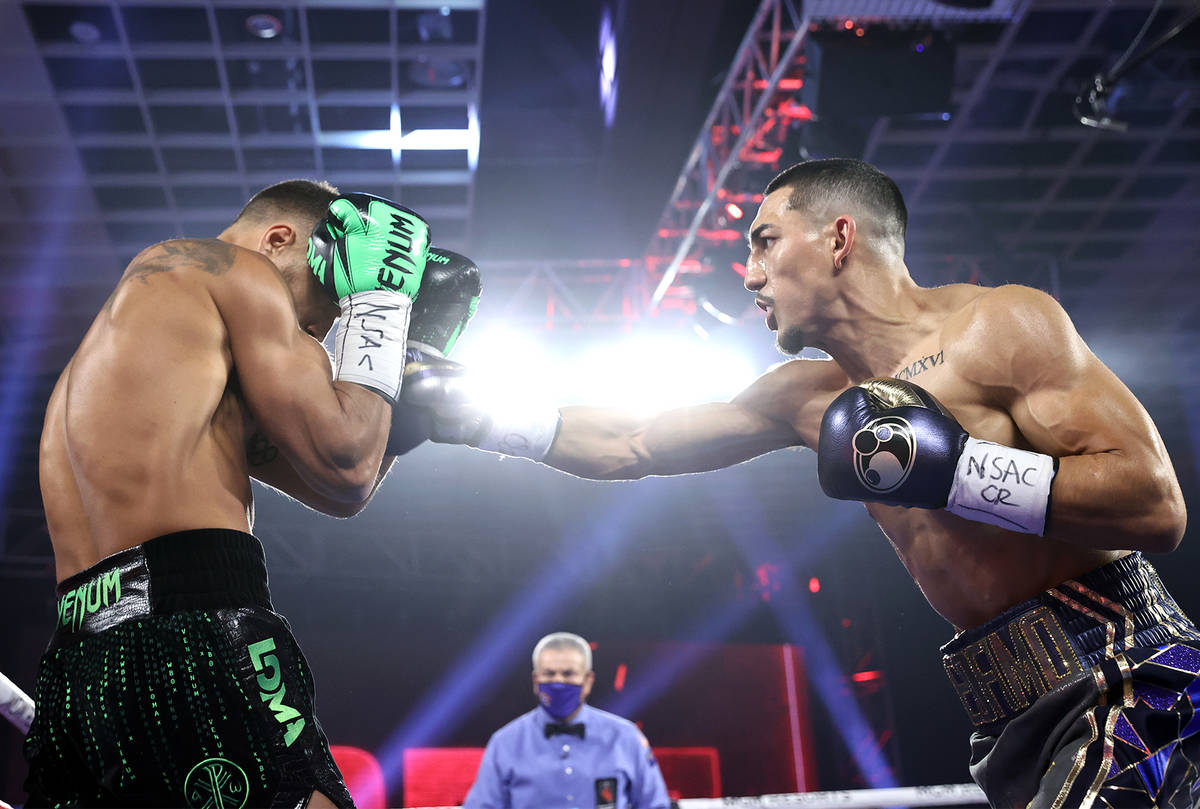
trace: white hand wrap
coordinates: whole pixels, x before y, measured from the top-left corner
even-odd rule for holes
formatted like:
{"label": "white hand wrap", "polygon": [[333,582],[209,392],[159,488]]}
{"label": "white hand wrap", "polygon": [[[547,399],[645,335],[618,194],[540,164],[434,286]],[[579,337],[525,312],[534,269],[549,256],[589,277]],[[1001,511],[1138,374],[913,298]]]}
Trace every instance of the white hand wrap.
{"label": "white hand wrap", "polygon": [[475,446],[480,449],[511,456],[528,458],[539,462],[544,459],[556,437],[561,423],[561,412],[555,407],[533,407],[526,406],[505,408],[488,413],[483,432]]}
{"label": "white hand wrap", "polygon": [[1054,459],[1047,455],[969,438],[958,462],[946,509],[966,519],[992,524],[1014,531],[1042,535],[1045,529],[1050,491],[1055,472]]}
{"label": "white hand wrap", "polygon": [[341,317],[336,338],[334,379],[353,382],[373,389],[394,403],[400,388],[406,360],[405,351],[412,301],[407,295],[389,291],[376,290],[353,293],[340,299]]}

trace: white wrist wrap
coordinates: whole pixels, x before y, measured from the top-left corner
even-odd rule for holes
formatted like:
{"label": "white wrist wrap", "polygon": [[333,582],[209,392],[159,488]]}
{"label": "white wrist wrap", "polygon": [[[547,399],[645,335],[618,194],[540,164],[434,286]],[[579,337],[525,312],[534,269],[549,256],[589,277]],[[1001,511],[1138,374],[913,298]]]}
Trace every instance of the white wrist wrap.
{"label": "white wrist wrap", "polygon": [[334,379],[360,384],[377,391],[394,402],[399,391],[405,364],[406,339],[412,302],[408,295],[382,290],[353,293],[340,299],[341,319],[336,338]]}
{"label": "white wrist wrap", "polygon": [[968,437],[964,451],[958,461],[946,509],[966,519],[987,523],[1015,531],[1040,535],[1044,533],[1051,485],[1055,474],[1054,460],[1050,456]]}
{"label": "white wrist wrap", "polygon": [[518,409],[514,407],[492,412],[488,415],[489,422],[475,447],[480,449],[516,457],[528,458],[539,462],[544,459],[555,439],[561,422],[560,410],[552,407],[523,407]]}

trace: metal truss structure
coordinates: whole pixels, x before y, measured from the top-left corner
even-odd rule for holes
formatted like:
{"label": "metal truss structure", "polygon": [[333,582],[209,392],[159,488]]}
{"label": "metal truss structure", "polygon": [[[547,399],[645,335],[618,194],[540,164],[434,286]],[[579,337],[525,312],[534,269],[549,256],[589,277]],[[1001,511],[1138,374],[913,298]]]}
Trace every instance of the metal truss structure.
{"label": "metal truss structure", "polygon": [[[1101,5],[1081,0],[998,2],[979,12],[918,0],[860,0],[853,2],[763,0],[668,202],[648,252],[656,305],[687,294],[695,273],[710,272],[697,258],[743,238],[748,219],[737,222],[723,206],[730,201],[751,212],[772,173],[805,157],[856,156],[876,164],[895,178],[910,208],[909,263],[923,281],[937,283],[960,280],[1031,283],[1061,294],[1064,284],[1091,288],[1098,276],[1135,294],[1167,288],[1198,257],[1193,232],[1200,182],[1200,117],[1194,96],[1198,68],[1185,45],[1159,54],[1129,86],[1123,112],[1132,126],[1127,136],[1087,128],[1072,117],[1072,101],[1088,79],[1112,65],[1159,3],[1143,0]],[[797,102],[806,77],[805,39],[815,32],[844,31],[868,38],[878,29],[948,30],[957,46],[951,106],[940,115],[875,117],[861,141],[810,148],[802,130],[821,125],[820,113]],[[1142,258],[1144,246],[1156,255],[1154,278],[1128,272],[1129,258]],[[1158,31],[1186,7],[1168,2],[1156,11]]]}

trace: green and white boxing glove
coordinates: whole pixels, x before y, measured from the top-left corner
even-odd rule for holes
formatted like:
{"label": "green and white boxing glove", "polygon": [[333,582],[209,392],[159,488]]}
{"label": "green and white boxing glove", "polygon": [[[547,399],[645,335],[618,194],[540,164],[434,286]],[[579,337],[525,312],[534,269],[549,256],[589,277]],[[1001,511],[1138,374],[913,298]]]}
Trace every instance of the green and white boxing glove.
{"label": "green and white boxing glove", "polygon": [[405,348],[413,300],[417,297],[425,269],[430,236],[428,223],[415,212],[379,197],[363,193],[342,194],[329,205],[328,214],[316,225],[308,243],[308,263],[320,283],[339,304],[342,313],[335,344],[335,379],[367,386],[394,403],[399,392],[405,363]]}

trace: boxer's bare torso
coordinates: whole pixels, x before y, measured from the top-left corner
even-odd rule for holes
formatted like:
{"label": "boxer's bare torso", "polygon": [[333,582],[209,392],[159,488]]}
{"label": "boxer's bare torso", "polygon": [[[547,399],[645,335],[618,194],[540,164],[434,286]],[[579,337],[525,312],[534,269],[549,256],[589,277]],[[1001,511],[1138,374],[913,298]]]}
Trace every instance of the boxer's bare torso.
{"label": "boxer's bare torso", "polygon": [[58,381],[48,405],[41,445],[39,470],[44,503],[60,580],[92,565],[105,556],[170,531],[204,527],[250,531],[252,502],[245,452],[245,409],[238,393],[228,335],[211,288],[214,280],[229,272],[240,248],[213,239],[179,242],[176,256],[152,248],[133,260]]}
{"label": "boxer's bare torso", "polygon": [[[911,380],[935,395],[973,437],[1063,458],[1054,490],[1048,537],[1014,533],[938,510],[866,505],[933,608],[958,628],[974,627],[1049,587],[1093,569],[1134,549],[1164,550],[1178,541],[1170,515],[1138,514],[1137,500],[1150,491],[1182,504],[1169,458],[1153,425],[1138,401],[1085,346],[1058,305],[1041,293],[1022,287],[987,288],[955,285],[920,291],[921,313],[909,324],[907,340],[889,342],[889,351],[864,376],[852,380],[835,362],[799,359],[777,366],[730,402],[669,411],[648,421],[622,420],[611,410],[564,407],[564,425],[546,463],[581,476],[614,479],[693,472],[728,466],[782,446],[817,447],[824,410],[848,386],[873,375]],[[1103,477],[1114,502],[1090,501],[1089,486]]]}
{"label": "boxer's bare torso", "polygon": [[[286,423],[289,410],[306,420],[334,424],[338,416],[363,422],[354,437],[360,447],[376,442],[380,450],[367,453],[378,470],[389,409],[376,395],[354,385],[333,390],[328,355],[312,336],[327,331],[337,311],[330,303],[310,299],[305,288],[285,279],[266,256],[225,241],[208,239],[166,242],[147,249],[132,261],[56,384],[46,410],[38,470],[59,581],[116,552],[172,531],[200,528],[251,530],[253,505],[250,480],[253,475],[328,513],[338,513],[340,502],[324,497],[340,493],[321,487],[323,458],[339,437],[335,424],[323,436],[305,436],[306,425]],[[244,365],[250,366],[264,431],[258,430],[247,402]],[[287,449],[299,473],[275,446]]]}

